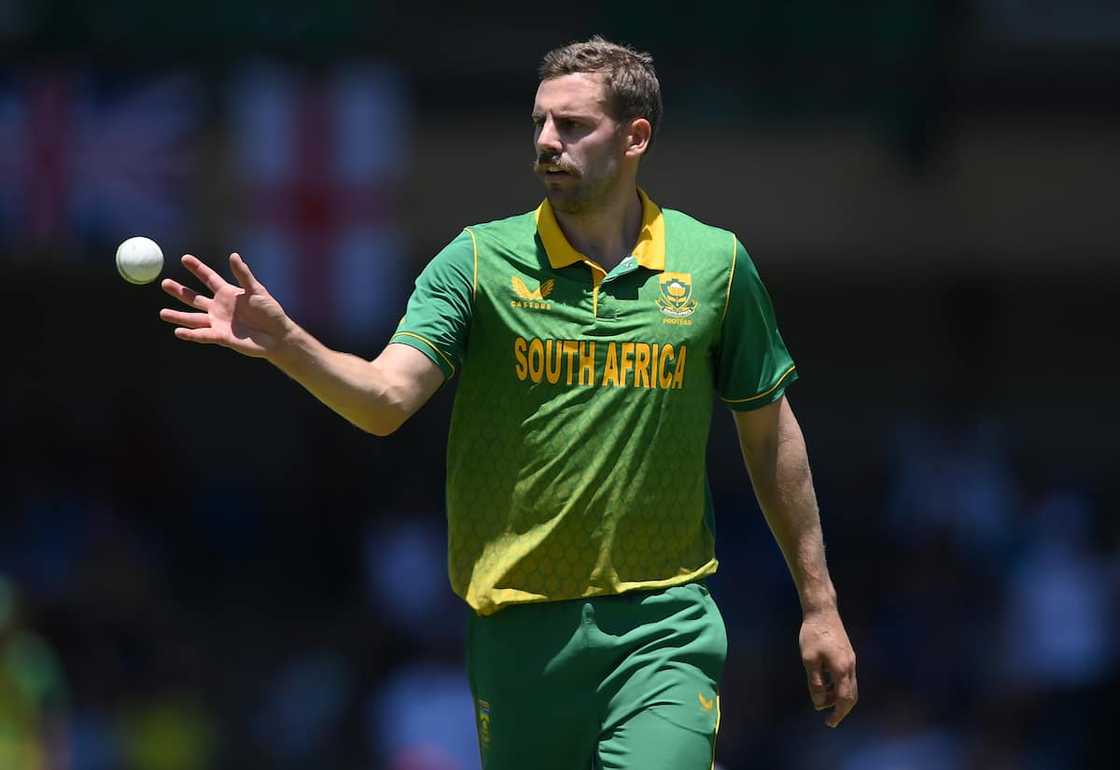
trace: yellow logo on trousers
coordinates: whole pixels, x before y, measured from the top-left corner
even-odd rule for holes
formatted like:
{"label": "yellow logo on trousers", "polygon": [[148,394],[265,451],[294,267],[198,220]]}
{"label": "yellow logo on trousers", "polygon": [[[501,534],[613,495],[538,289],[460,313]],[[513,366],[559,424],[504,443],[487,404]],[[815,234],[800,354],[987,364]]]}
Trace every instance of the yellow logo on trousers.
{"label": "yellow logo on trousers", "polygon": [[713,708],[715,703],[714,699],[710,699],[706,698],[702,693],[698,693],[699,702],[702,708],[706,711],[711,711]]}
{"label": "yellow logo on trousers", "polygon": [[491,713],[490,704],[485,700],[481,698],[477,700],[478,716],[478,726],[479,742],[482,749],[486,751],[489,747],[491,739],[490,730]]}

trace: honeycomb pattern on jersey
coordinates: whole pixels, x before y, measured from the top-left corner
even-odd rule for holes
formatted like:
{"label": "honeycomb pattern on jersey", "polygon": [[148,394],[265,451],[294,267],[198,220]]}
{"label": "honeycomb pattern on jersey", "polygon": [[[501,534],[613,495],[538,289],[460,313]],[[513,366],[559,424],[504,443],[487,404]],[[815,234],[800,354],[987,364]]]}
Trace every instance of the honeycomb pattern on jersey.
{"label": "honeycomb pattern on jersey", "polygon": [[[594,392],[591,399],[617,402],[551,411],[539,404],[470,404],[469,372],[463,372],[467,400],[456,405],[449,470],[449,566],[453,588],[483,613],[509,601],[557,600],[622,590],[628,585],[691,576],[712,562],[714,542],[705,524],[704,459],[712,401],[683,399],[670,406],[663,401],[681,396],[678,392],[627,393],[605,389]],[[560,429],[523,427],[521,414],[537,411],[539,421],[564,423],[562,434],[576,437],[561,450],[554,442]],[[460,410],[470,411],[490,408],[492,420],[461,419]],[[635,428],[642,423],[655,425],[649,432]],[[603,426],[603,412],[615,417]],[[536,395],[547,406],[547,394]],[[503,470],[516,467],[514,476]]]}

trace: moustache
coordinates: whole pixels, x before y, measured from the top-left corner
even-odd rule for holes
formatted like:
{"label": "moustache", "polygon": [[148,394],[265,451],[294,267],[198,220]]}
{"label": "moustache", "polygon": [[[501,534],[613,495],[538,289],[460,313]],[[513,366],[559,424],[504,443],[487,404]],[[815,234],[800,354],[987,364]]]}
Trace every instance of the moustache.
{"label": "moustache", "polygon": [[580,176],[577,168],[555,156],[538,156],[536,160],[531,164],[535,173],[543,173],[546,171],[561,171],[576,176]]}

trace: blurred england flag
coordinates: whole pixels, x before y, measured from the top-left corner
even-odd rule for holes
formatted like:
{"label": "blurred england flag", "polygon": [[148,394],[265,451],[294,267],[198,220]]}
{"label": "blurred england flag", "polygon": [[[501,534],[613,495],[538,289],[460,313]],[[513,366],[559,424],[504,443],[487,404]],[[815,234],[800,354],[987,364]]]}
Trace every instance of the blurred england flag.
{"label": "blurred england flag", "polygon": [[[115,241],[125,235],[143,233],[164,241],[180,236],[191,178],[195,172],[194,137],[200,121],[201,89],[194,77],[182,75],[146,76],[108,76],[62,70],[35,69],[12,73],[0,80],[0,233],[7,244],[74,254],[82,238],[102,238]],[[13,257],[23,250],[17,247],[5,257]]]}
{"label": "blurred england flag", "polygon": [[242,190],[241,234],[238,247],[260,279],[295,318],[314,329],[324,327],[366,337],[395,323],[402,311],[400,289],[405,271],[404,243],[396,223],[396,192],[405,171],[408,104],[405,85],[396,70],[366,63],[352,63],[314,74],[260,61],[247,65],[235,79],[230,91],[234,139],[234,168]]}

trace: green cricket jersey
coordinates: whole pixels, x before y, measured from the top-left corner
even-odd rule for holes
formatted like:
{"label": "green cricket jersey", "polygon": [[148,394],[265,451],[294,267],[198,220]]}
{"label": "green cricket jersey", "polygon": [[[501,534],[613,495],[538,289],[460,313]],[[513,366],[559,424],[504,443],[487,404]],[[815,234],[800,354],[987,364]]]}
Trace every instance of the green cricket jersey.
{"label": "green cricket jersey", "polygon": [[714,392],[734,410],[748,410],[774,402],[797,375],[774,320],[771,302],[748,255],[732,233],[702,224],[680,212],[659,209],[642,191],[643,225],[633,253],[609,272],[574,249],[565,238],[547,201],[533,212],[467,228],[422,271],[392,342],[412,346],[426,355],[450,377],[461,372],[450,427],[448,454],[449,573],[453,589],[482,615],[509,604],[570,599],[686,583],[716,571],[713,512],[706,476],[706,450]]}

